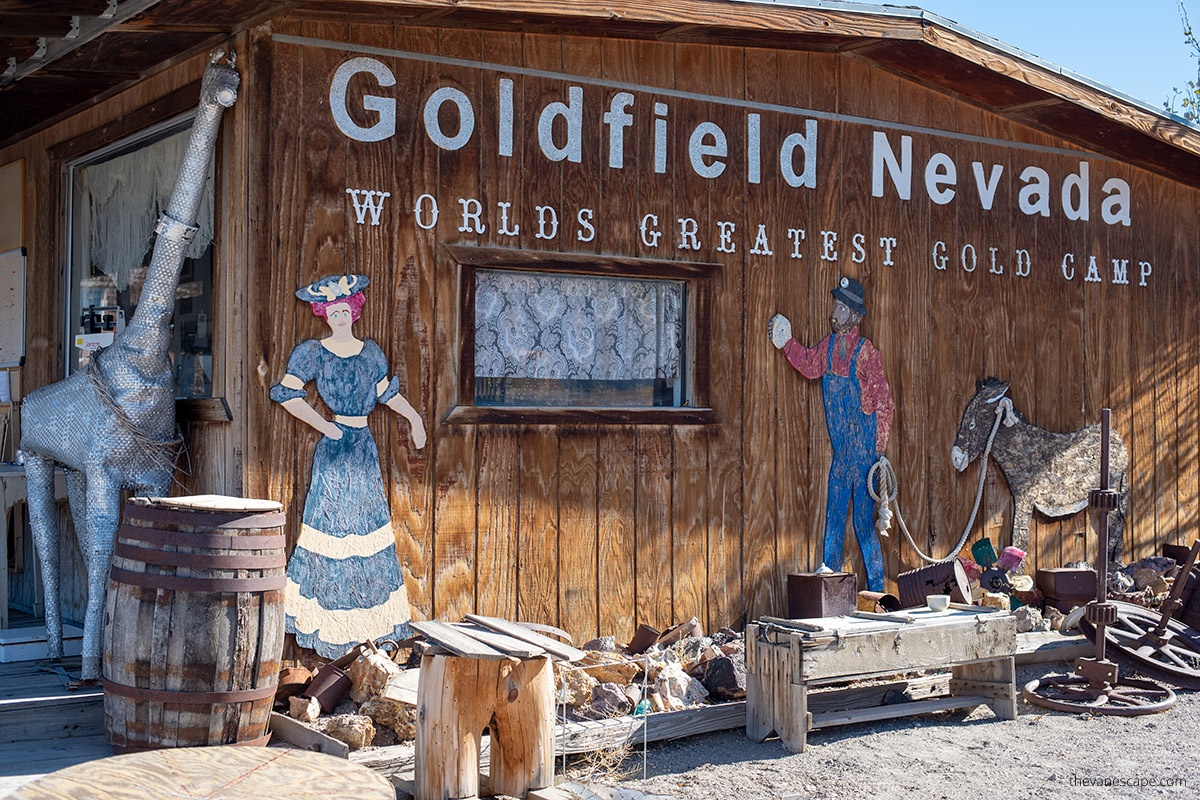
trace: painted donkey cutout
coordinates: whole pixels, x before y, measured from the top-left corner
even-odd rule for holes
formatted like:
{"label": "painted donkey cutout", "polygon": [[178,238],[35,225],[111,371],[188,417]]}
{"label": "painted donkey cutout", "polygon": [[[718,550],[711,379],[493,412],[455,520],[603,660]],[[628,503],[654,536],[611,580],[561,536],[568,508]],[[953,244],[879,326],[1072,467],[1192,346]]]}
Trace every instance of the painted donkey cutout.
{"label": "painted donkey cutout", "polygon": [[[994,428],[995,432],[990,452],[1003,472],[1013,495],[1014,505],[1011,542],[1017,548],[1028,550],[1031,519],[1034,508],[1049,517],[1066,517],[1086,509],[1089,491],[1097,486],[1101,440],[1101,425],[1095,424],[1070,433],[1056,433],[1034,426],[1015,408],[1006,394],[1011,384],[989,377],[986,382],[977,382],[976,394],[966,406],[950,456],[955,469],[961,472],[985,450]],[[1117,561],[1123,553],[1122,537],[1127,505],[1129,455],[1122,439],[1114,429],[1110,436],[1110,485],[1118,489],[1122,496],[1120,508],[1112,515],[1108,545],[1110,560]]]}
{"label": "painted donkey cutout", "polygon": [[186,252],[197,230],[195,224],[222,113],[236,101],[239,78],[232,53],[225,64],[223,50],[214,53],[203,75],[200,101],[184,159],[167,208],[156,228],[157,238],[138,306],[128,327],[108,347],[98,352],[88,367],[59,382],[33,390],[21,404],[22,450],[25,454],[32,533],[42,569],[50,658],[62,658],[58,533],[54,508],[53,469],[56,463],[65,467],[72,515],[86,567],[88,584],[81,681],[90,683],[99,680],[106,589],[120,514],[120,493],[123,488],[151,496],[166,496],[171,484],[176,446],[175,393],[169,350],[176,289]]}

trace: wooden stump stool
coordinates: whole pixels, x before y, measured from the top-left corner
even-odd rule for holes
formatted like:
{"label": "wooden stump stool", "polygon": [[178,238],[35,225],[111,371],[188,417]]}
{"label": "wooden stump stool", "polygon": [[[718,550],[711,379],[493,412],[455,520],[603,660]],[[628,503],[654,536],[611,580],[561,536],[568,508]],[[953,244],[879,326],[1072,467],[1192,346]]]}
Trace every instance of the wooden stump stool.
{"label": "wooden stump stool", "polygon": [[448,655],[426,655],[422,660],[419,684],[415,764],[416,800],[454,800],[478,797],[480,741],[485,726],[491,733],[489,782],[494,793],[522,797],[531,789],[547,788],[553,784],[554,680],[550,657],[544,656],[522,660],[481,660]]}

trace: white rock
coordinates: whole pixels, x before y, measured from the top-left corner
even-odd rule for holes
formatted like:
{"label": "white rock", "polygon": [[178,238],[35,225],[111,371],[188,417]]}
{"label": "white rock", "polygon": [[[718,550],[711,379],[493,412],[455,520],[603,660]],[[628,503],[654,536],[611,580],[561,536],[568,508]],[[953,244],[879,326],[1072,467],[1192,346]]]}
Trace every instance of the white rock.
{"label": "white rock", "polygon": [[382,692],[390,677],[401,672],[401,668],[382,652],[367,652],[360,656],[349,667],[347,672],[352,682],[351,695],[355,702],[362,703]]}
{"label": "white rock", "polygon": [[289,697],[289,716],[301,722],[310,723],[315,722],[320,715],[321,709],[319,702],[316,698],[307,698],[296,696]]}

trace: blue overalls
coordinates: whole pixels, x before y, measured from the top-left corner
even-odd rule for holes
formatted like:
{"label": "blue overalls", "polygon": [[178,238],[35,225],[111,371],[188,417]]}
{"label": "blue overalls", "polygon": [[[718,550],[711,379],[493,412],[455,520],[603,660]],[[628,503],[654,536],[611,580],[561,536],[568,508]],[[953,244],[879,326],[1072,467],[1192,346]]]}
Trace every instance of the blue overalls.
{"label": "blue overalls", "polygon": [[836,340],[836,334],[830,340],[827,359],[827,367],[821,381],[826,421],[833,452],[833,457],[828,479],[828,491],[824,538],[823,563],[836,571],[841,571],[844,537],[848,508],[853,498],[853,524],[865,565],[869,591],[884,592],[884,575],[880,547],[873,525],[874,505],[867,488],[868,473],[876,460],[875,451],[877,423],[875,413],[867,415],[862,412],[861,391],[856,369],[857,357],[865,340],[860,338],[851,361],[848,377],[837,376],[832,370],[832,354]]}

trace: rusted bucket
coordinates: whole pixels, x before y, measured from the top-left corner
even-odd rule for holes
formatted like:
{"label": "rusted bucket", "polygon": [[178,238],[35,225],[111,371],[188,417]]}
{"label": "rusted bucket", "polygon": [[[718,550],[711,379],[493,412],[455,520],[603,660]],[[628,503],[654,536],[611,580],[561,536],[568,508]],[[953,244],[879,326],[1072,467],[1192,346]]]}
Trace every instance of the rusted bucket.
{"label": "rusted bucket", "polygon": [[899,574],[897,581],[900,603],[903,608],[923,607],[929,594],[949,594],[952,602],[971,603],[970,585],[965,570],[957,558]]}
{"label": "rusted bucket", "polygon": [[899,611],[902,607],[899,598],[889,593],[862,590],[857,593],[857,610],[877,613],[888,613]]}
{"label": "rusted bucket", "polygon": [[106,735],[115,752],[172,747],[235,744],[266,745],[270,737],[267,727],[277,685],[284,635],[285,538],[281,531],[286,516],[277,502],[206,496],[199,498],[132,499],[126,504],[110,574],[104,632],[103,673]]}

